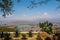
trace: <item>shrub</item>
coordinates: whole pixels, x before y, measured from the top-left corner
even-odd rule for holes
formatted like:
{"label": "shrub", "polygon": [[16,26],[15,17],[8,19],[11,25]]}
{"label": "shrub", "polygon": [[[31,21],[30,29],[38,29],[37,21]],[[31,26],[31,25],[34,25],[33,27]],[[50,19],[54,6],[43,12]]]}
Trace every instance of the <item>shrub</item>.
{"label": "shrub", "polygon": [[26,34],[24,32],[22,35],[22,38],[26,38]]}
{"label": "shrub", "polygon": [[29,33],[29,37],[32,37],[32,30],[30,30]]}
{"label": "shrub", "polygon": [[4,37],[4,33],[2,32],[0,32],[0,38],[3,38]]}
{"label": "shrub", "polygon": [[22,40],[27,40],[26,35],[24,32],[22,35]]}
{"label": "shrub", "polygon": [[8,33],[6,32],[4,36],[4,40],[11,40],[10,33]]}
{"label": "shrub", "polygon": [[17,29],[15,32],[15,37],[19,37],[19,31]]}

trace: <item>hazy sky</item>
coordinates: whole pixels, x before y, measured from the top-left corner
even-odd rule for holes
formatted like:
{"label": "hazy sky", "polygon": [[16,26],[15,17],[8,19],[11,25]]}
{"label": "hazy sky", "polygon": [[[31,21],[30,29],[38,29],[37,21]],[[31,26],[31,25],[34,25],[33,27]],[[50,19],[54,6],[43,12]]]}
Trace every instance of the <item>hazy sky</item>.
{"label": "hazy sky", "polygon": [[[49,19],[47,20],[51,19],[50,20],[52,19],[57,20],[55,19],[60,20],[60,11],[59,13],[60,9],[56,10],[56,7],[60,5],[60,3],[56,1],[53,0],[49,2],[46,4],[40,5],[36,5],[38,6],[32,9],[27,8],[27,5],[28,7],[30,3],[29,0],[24,1],[22,0],[22,2],[20,3],[16,3],[16,1],[14,2],[15,4],[13,9],[15,10],[13,14],[14,15],[9,16],[5,18],[1,17],[1,13],[2,14],[0,11],[0,20],[31,20],[44,19]],[[38,0],[37,1],[38,3]]]}

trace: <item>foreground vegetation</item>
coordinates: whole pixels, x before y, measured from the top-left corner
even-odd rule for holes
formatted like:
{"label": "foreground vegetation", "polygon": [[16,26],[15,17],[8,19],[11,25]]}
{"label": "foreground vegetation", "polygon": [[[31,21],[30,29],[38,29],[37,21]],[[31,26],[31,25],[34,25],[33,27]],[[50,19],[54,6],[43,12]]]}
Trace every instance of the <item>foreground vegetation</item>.
{"label": "foreground vegetation", "polygon": [[60,40],[59,36],[60,38],[60,34],[54,34],[56,35],[45,33],[47,32],[37,32],[35,33],[31,31],[27,32],[20,32],[17,31],[13,32],[0,32],[0,40],[54,40],[54,39],[56,40]]}
{"label": "foreground vegetation", "polygon": [[[25,33],[24,31],[23,33],[21,32],[18,33],[14,32],[10,33],[12,32],[0,32],[0,40],[55,40],[53,39],[58,40],[60,40],[60,37],[59,39],[60,36],[56,36],[58,35],[57,34],[53,35],[54,34],[49,34],[45,32],[35,32],[37,33],[31,32]],[[18,35],[17,36],[17,34],[18,34]],[[59,33],[59,35],[60,35],[60,34]]]}
{"label": "foreground vegetation", "polygon": [[41,28],[40,32],[36,32],[34,33],[31,29],[30,31],[25,33],[23,31],[23,33],[19,31],[19,30],[15,28],[15,29],[10,28],[6,26],[0,26],[0,40],[55,40],[53,39],[58,40],[60,40],[59,36],[60,38],[60,34],[57,34],[57,30],[52,28],[53,24],[48,22],[49,21],[45,21],[47,22],[39,23],[39,27]]}

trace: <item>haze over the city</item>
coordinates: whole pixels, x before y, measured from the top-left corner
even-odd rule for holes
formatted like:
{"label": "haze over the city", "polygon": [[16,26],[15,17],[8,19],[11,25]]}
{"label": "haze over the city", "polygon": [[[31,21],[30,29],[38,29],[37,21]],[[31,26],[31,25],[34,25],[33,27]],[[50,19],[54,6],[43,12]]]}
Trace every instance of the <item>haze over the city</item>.
{"label": "haze over the city", "polygon": [[[6,21],[4,22],[9,21],[40,21],[44,20],[42,21],[46,20],[51,21],[60,22],[60,11],[59,13],[60,9],[56,9],[57,6],[60,5],[60,3],[56,1],[53,0],[49,2],[46,4],[40,5],[36,5],[38,6],[32,9],[27,8],[27,7],[30,3],[29,0],[26,1],[28,2],[24,1],[22,2],[17,5],[17,3],[15,3],[16,1],[13,2],[16,4],[16,6],[15,4],[13,9],[16,10],[12,13],[13,15],[8,16],[5,18],[4,19],[1,15],[2,15],[2,12],[0,12],[0,17],[0,21]],[[36,0],[37,3],[39,0]]]}

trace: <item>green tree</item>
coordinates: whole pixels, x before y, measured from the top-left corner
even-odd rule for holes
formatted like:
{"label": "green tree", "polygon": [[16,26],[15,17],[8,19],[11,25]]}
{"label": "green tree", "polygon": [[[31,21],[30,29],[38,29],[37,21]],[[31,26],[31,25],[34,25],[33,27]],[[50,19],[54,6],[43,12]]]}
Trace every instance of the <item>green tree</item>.
{"label": "green tree", "polygon": [[12,11],[13,1],[11,0],[0,0],[0,7],[1,11],[5,14],[1,15],[5,17],[8,15],[12,13]]}
{"label": "green tree", "polygon": [[41,30],[50,34],[51,32],[52,34],[52,28],[53,24],[48,22],[49,21],[45,21],[47,22],[39,23],[39,27],[43,29]]}

